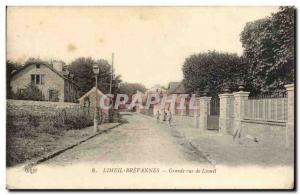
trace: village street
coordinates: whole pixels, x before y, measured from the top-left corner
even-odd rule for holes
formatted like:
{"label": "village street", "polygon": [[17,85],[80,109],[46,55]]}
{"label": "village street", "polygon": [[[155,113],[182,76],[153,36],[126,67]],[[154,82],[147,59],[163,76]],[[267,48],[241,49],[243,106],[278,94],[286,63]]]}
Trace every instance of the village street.
{"label": "village street", "polygon": [[295,190],[297,133],[295,101],[297,97],[295,66],[297,5],[246,6],[142,6],[15,6],[5,5],[6,55],[5,69],[6,73],[4,122],[5,138],[6,190],[35,189],[80,189],[151,189],[199,189],[230,190],[252,189],[261,190],[266,189]]}
{"label": "village street", "polygon": [[[247,189],[251,180],[257,185],[263,185],[264,189],[269,187],[268,182],[261,182],[270,177],[274,178],[280,174],[279,181],[286,185],[286,181],[293,177],[293,169],[289,166],[284,166],[277,160],[284,156],[264,151],[261,147],[248,145],[241,145],[237,142],[232,142],[232,138],[225,137],[212,133],[204,132],[201,139],[200,132],[193,136],[201,146],[196,148],[177,131],[183,128],[178,123],[170,128],[167,123],[158,122],[152,117],[136,113],[122,113],[122,117],[128,122],[99,135],[36,166],[29,172],[22,166],[11,167],[7,172],[8,188],[39,188],[43,189],[50,188],[88,188],[95,189],[99,188],[99,184],[105,188],[113,188],[115,184],[121,188],[129,188],[141,181],[139,188],[145,189],[149,184],[154,188],[162,188],[166,186],[173,188],[177,185],[183,188],[187,186],[194,188],[214,188],[215,184],[210,181],[217,181],[224,188],[238,184]],[[282,166],[249,166],[245,167],[245,162],[250,162],[248,155],[255,157],[253,163],[277,161]],[[147,170],[155,170],[158,172],[137,173],[133,171],[138,169]],[[209,163],[208,154],[218,161],[216,165]],[[246,175],[250,179],[240,180],[241,174]],[[195,171],[197,170],[201,170],[200,174]],[[188,171],[195,170],[192,174]],[[239,162],[244,166],[238,166]],[[253,177],[259,178],[253,181]],[[178,184],[173,182],[179,180]]]}
{"label": "village street", "polygon": [[208,164],[201,152],[192,146],[190,144],[186,139],[177,133],[165,123],[155,121],[154,119],[147,116],[135,113],[123,113],[122,115],[128,122],[120,126],[105,133],[99,135],[43,163],[49,165],[68,165],[78,163],[126,163],[135,165],[151,163],[151,164],[168,165],[193,165]]}

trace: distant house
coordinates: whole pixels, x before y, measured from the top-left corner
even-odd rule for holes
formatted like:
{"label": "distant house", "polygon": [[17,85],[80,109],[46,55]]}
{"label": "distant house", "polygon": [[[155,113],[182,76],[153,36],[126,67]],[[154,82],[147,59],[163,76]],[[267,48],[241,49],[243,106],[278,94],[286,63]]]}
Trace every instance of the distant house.
{"label": "distant house", "polygon": [[77,84],[73,80],[73,76],[66,71],[63,71],[63,64],[54,62],[53,64],[29,64],[24,66],[12,74],[12,78],[10,84],[11,88],[14,93],[19,93],[21,94],[24,89],[31,83],[37,86],[42,92],[45,97],[45,100],[49,101],[70,102],[76,102],[79,88]]}
{"label": "distant house", "polygon": [[[132,100],[136,102],[131,103],[133,102],[130,103],[134,104],[136,104],[136,106],[134,106],[131,108],[132,110],[137,112],[139,113],[143,111],[144,110],[143,107],[145,105],[146,101],[146,97],[144,93],[137,90],[135,94],[132,95],[131,100],[132,102]],[[141,98],[142,102],[138,102],[139,98]],[[139,103],[143,104],[142,105],[142,108],[141,108]],[[128,104],[130,105],[132,104],[130,104]]]}
{"label": "distant house", "polygon": [[186,89],[185,88],[183,82],[170,82],[168,86],[167,93],[168,95],[173,94],[184,94],[186,93]]}
{"label": "distant house", "polygon": [[166,90],[162,87],[159,85],[154,85],[154,86],[147,90],[146,90],[145,94],[146,96],[152,94],[157,94],[161,95],[166,93]]}
{"label": "distant house", "polygon": [[156,96],[158,96],[160,99],[161,100],[157,103],[153,105],[150,105],[150,110],[151,108],[150,113],[151,111],[154,116],[157,111],[158,110],[162,111],[161,104],[162,97],[166,94],[166,90],[161,86],[159,85],[155,85],[149,89],[145,92],[145,96],[148,97],[153,96],[151,97]]}
{"label": "distant house", "polygon": [[[199,102],[195,101],[193,106],[196,106],[196,108],[189,108],[189,104],[191,99],[191,94],[188,93],[185,87],[183,82],[170,82],[167,91],[169,101],[172,97],[172,94],[176,94],[177,96],[175,104],[175,109],[171,110],[174,114],[185,115],[195,115],[199,114]],[[185,98],[185,104],[184,102],[185,108],[186,109],[178,109],[176,108],[180,105],[181,101],[180,95],[184,95],[182,94],[189,94],[189,96]],[[167,109],[171,108],[169,103],[167,106],[166,104]]]}
{"label": "distant house", "polygon": [[[179,109],[179,107],[181,103],[181,96],[179,95],[187,94],[187,92],[183,82],[170,82],[166,91],[167,96],[167,100],[165,105],[165,109],[163,110],[167,111],[170,110],[173,114],[180,115],[189,115],[189,104],[190,96],[185,97],[184,108],[185,109]],[[175,102],[174,107],[171,107],[171,103],[170,103],[173,97],[173,95],[176,95],[176,99]],[[159,107],[157,104],[156,107]],[[194,111],[191,112],[194,113]]]}

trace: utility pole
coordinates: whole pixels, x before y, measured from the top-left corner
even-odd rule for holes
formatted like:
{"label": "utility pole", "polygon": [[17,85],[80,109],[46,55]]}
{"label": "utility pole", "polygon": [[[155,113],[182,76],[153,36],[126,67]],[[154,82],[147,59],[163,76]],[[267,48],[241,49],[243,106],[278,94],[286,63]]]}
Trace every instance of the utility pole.
{"label": "utility pole", "polygon": [[114,64],[114,53],[112,53],[112,64],[111,73],[110,86],[110,95],[112,92],[112,83],[114,75],[113,76],[114,72],[113,66]]}
{"label": "utility pole", "polygon": [[97,101],[97,97],[98,81],[97,83],[99,72],[99,67],[96,63],[94,66],[93,64],[93,70],[95,77],[95,103],[94,118],[94,132],[98,132],[98,112]]}
{"label": "utility pole", "polygon": [[[112,62],[111,66],[112,65],[111,69],[111,73],[110,86],[110,94],[112,94],[112,85],[114,74],[113,76],[114,72],[113,66],[114,62],[114,53],[112,53],[112,60],[111,64]],[[113,111],[113,103],[111,98],[110,100],[112,105],[110,109],[109,110],[109,122],[113,122],[113,114],[114,116]]]}

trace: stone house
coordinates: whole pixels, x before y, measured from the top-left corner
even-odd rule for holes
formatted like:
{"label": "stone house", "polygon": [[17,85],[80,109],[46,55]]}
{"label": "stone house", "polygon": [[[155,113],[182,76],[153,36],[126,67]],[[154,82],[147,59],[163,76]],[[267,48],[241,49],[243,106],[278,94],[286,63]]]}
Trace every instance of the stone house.
{"label": "stone house", "polygon": [[51,64],[29,64],[24,66],[20,69],[16,71],[12,74],[12,78],[10,83],[12,91],[15,93],[20,93],[31,83],[37,86],[42,92],[45,97],[45,100],[49,101],[64,102],[76,102],[78,94],[79,87],[73,80],[73,76],[66,70],[63,71],[63,64],[54,62]]}

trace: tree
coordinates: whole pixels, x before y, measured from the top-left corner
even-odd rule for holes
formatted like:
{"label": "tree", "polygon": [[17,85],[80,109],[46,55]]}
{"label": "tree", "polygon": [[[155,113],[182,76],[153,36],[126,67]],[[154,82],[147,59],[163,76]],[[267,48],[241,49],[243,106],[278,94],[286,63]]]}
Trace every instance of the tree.
{"label": "tree", "polygon": [[226,84],[232,90],[238,89],[238,85],[237,81],[241,79],[245,73],[246,68],[247,66],[239,56],[235,54],[225,53],[221,53],[214,51],[208,51],[210,52],[192,55],[185,60],[184,64],[182,69],[184,77],[183,81],[186,88],[189,93],[193,93],[202,92],[208,89],[208,95],[212,96],[216,96],[221,92]]}
{"label": "tree", "polygon": [[14,99],[27,100],[40,101],[44,101],[45,99],[45,98],[42,92],[37,86],[32,83],[31,83],[26,86],[26,87],[21,93],[21,91],[16,93],[14,96]]}
{"label": "tree", "polygon": [[12,92],[10,84],[13,72],[19,69],[20,67],[21,69],[21,65],[15,62],[11,61],[8,60],[6,63],[6,86],[7,98],[12,98],[13,93]]}
{"label": "tree", "polygon": [[50,65],[50,63],[44,60],[42,60],[39,58],[29,58],[25,61],[24,66],[31,64],[45,64]]}
{"label": "tree", "polygon": [[136,93],[136,91],[144,92],[146,91],[146,87],[144,85],[137,83],[129,83],[125,82],[120,85],[119,90],[118,92],[122,94],[132,95]]}
{"label": "tree", "polygon": [[[111,75],[111,66],[106,60],[102,59],[100,59],[96,61],[94,59],[90,58],[86,58],[82,57],[83,58],[78,58],[71,62],[68,68],[70,72],[74,74],[74,78],[75,82],[79,85],[80,89],[80,95],[82,95],[88,91],[93,87],[95,86],[95,77],[93,71],[93,65],[97,64],[99,68],[98,83],[98,88],[104,92],[104,93],[108,93],[109,91]],[[116,76],[114,81],[113,82],[113,90],[117,90],[116,89],[121,81],[120,76]]]}
{"label": "tree", "polygon": [[284,85],[290,83],[294,82],[294,52],[295,48],[294,41],[295,32],[294,25],[295,9],[292,7],[280,7],[278,12],[271,15],[271,17],[267,17],[262,19],[247,23],[241,34],[241,41],[244,48],[244,56],[250,66],[249,69],[249,81],[251,81],[252,88],[256,89],[256,93],[260,93],[262,94],[271,92],[284,90]]}

